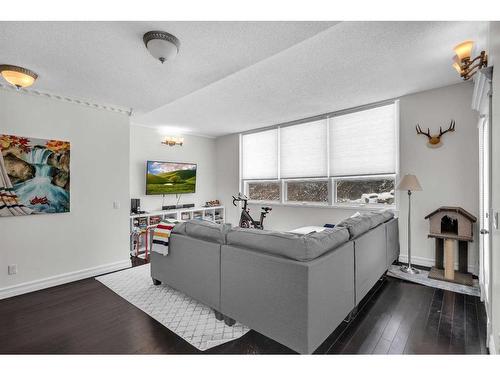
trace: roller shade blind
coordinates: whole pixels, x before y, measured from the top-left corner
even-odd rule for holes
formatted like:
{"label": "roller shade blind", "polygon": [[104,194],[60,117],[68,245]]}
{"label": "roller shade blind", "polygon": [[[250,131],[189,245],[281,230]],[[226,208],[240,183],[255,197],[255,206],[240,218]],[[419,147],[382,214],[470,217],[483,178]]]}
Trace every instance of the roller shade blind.
{"label": "roller shade blind", "polygon": [[280,178],[286,178],[311,177],[324,177],[328,176],[327,165],[327,119],[280,128]]}
{"label": "roller shade blind", "polygon": [[396,173],[396,121],[395,104],[375,108],[330,118],[329,122],[330,146],[330,174],[334,176]]}
{"label": "roller shade blind", "polygon": [[278,176],[278,129],[273,129],[256,133],[242,135],[242,179],[276,179]]}

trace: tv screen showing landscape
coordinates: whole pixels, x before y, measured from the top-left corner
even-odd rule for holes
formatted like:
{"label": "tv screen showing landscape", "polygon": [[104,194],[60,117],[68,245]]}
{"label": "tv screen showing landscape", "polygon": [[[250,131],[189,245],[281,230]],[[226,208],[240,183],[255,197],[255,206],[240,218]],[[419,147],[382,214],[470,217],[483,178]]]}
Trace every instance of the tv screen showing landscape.
{"label": "tv screen showing landscape", "polygon": [[196,184],[196,173],[197,165],[192,163],[160,162],[162,161],[147,161],[146,192],[147,195],[180,194],[187,193],[194,193]]}

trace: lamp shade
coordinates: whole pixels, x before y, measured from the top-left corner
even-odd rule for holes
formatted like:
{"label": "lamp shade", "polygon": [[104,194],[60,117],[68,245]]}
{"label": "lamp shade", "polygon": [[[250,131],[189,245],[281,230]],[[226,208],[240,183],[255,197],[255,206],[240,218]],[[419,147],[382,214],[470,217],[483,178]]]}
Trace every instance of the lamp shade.
{"label": "lamp shade", "polygon": [[459,59],[462,60],[465,58],[470,58],[472,53],[473,43],[473,41],[469,40],[467,40],[455,46],[454,50]]}
{"label": "lamp shade", "polygon": [[455,62],[456,63],[452,64],[452,67],[460,74],[462,73],[462,69],[459,64]]}
{"label": "lamp shade", "polygon": [[398,190],[419,191],[423,190],[416,176],[415,175],[407,174],[402,179],[399,183],[397,187]]}

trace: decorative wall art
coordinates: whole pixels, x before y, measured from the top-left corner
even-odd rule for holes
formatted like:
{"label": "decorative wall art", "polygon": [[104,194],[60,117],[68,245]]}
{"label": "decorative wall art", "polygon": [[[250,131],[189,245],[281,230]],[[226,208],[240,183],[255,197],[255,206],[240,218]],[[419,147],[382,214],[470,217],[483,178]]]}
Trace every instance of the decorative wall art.
{"label": "decorative wall art", "polygon": [[0,134],[0,217],[50,213],[62,213],[70,211],[70,143],[65,141],[40,139]]}
{"label": "decorative wall art", "polygon": [[440,126],[439,130],[439,134],[431,135],[430,130],[428,127],[427,132],[422,131],[422,130],[419,124],[416,125],[416,129],[417,135],[425,135],[428,139],[428,141],[427,146],[431,148],[436,148],[441,146],[442,145],[441,138],[445,133],[450,132],[454,132],[455,130],[455,121],[451,120],[449,127],[444,132]]}

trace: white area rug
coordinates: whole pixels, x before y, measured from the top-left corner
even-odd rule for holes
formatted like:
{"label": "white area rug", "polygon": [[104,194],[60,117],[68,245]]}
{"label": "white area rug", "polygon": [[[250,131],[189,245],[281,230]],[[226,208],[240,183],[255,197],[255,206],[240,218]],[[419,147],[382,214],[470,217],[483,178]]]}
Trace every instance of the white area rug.
{"label": "white area rug", "polygon": [[96,279],[133,305],[137,307],[194,346],[203,351],[213,347],[239,338],[250,330],[238,322],[231,327],[220,321],[216,320],[212,309],[200,303],[184,294],[165,285],[154,286],[150,274],[150,266],[149,264],[97,277]]}
{"label": "white area rug", "polygon": [[400,270],[400,266],[391,265],[386,275],[432,287],[451,291],[459,293],[464,294],[475,296],[480,296],[480,292],[478,283],[477,279],[473,279],[473,286],[467,286],[445,281],[428,278],[429,272],[424,270],[419,270],[420,272],[414,275],[406,273]]}

